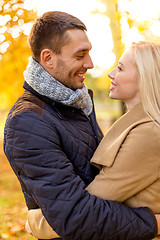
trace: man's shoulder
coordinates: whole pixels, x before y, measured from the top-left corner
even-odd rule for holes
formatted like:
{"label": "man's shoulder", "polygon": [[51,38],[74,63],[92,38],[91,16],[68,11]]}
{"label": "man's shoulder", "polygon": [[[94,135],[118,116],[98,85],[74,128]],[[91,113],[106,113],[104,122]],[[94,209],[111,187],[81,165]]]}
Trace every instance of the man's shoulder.
{"label": "man's shoulder", "polygon": [[28,91],[25,92],[25,93],[21,95],[15,104],[13,108],[13,110],[10,117],[11,118],[18,114],[28,111],[30,111],[42,116],[44,115],[44,108],[45,102],[30,92]]}

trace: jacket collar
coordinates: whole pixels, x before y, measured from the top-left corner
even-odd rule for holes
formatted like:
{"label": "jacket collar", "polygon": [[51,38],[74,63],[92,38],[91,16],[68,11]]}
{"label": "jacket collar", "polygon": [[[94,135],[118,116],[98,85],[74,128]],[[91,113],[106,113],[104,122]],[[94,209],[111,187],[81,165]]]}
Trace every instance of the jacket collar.
{"label": "jacket collar", "polygon": [[[74,107],[65,105],[63,104],[50,99],[50,98],[47,97],[42,95],[37,92],[25,81],[23,85],[23,87],[25,90],[30,92],[36,96],[43,101],[47,103],[53,107],[57,113],[57,114],[61,119],[66,120],[71,118],[78,119],[80,118],[80,114],[85,120],[86,122],[87,118],[83,113],[82,110],[78,109]],[[93,91],[89,89],[88,91],[93,103]],[[67,108],[67,112],[66,110]]]}
{"label": "jacket collar", "polygon": [[36,96],[40,99],[44,101],[45,102],[52,104],[53,100],[52,100],[47,97],[42,95],[37,92],[25,81],[23,85],[23,87],[25,90],[30,92]]}
{"label": "jacket collar", "polygon": [[54,101],[49,98],[38,93],[25,81],[23,85],[23,87],[25,90],[30,92],[36,96],[43,101],[47,103],[52,107],[54,107],[55,112],[56,112],[58,117],[63,120],[74,119],[80,120],[87,121],[89,120],[93,129],[96,139],[97,145],[97,147],[101,139],[99,139],[99,135],[102,136],[103,136],[102,132],[97,123],[94,107],[93,98],[93,91],[90,89],[88,89],[88,92],[91,98],[93,104],[93,108],[92,112],[88,118],[87,118],[81,110],[74,107],[64,105],[58,102]]}

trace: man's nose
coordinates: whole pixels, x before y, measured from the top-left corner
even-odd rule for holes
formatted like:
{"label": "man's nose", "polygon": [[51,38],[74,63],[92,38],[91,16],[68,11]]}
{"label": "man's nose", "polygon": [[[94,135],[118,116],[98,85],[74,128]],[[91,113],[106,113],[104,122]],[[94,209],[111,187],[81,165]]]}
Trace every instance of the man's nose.
{"label": "man's nose", "polygon": [[86,59],[85,63],[83,65],[84,68],[88,69],[92,69],[94,66],[94,65],[90,56],[89,55]]}

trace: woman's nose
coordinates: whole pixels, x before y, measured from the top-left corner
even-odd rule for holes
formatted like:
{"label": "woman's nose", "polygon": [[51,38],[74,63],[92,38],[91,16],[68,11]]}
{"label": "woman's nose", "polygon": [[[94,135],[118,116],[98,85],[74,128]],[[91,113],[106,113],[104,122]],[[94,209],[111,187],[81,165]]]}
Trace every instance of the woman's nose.
{"label": "woman's nose", "polygon": [[112,70],[112,71],[108,73],[108,77],[111,79],[114,79],[115,73],[115,69]]}

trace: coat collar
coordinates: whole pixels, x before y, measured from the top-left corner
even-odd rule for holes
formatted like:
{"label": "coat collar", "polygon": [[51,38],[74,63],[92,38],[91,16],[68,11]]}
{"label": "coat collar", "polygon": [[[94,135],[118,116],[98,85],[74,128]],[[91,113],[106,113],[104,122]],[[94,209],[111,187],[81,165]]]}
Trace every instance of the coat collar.
{"label": "coat collar", "polygon": [[113,162],[122,143],[131,130],[138,125],[148,122],[152,121],[146,113],[144,112],[142,104],[141,103],[137,105],[132,109],[121,117],[114,123],[105,136],[101,142],[101,143],[97,149],[91,161],[94,165],[102,165],[110,167],[113,163]]}

